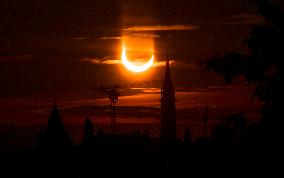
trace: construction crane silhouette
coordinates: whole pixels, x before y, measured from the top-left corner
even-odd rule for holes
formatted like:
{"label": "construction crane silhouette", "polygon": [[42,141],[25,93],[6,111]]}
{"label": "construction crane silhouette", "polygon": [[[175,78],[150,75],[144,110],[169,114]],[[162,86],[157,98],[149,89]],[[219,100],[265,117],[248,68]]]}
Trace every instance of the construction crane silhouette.
{"label": "construction crane silhouette", "polygon": [[106,87],[102,85],[98,88],[100,89],[95,89],[98,90],[100,92],[108,95],[108,99],[110,100],[110,105],[112,110],[111,119],[111,131],[114,136],[116,133],[116,120],[115,109],[115,105],[116,105],[118,101],[118,96],[119,98],[120,94],[117,89],[121,87],[117,84],[115,84],[115,85],[107,87]]}

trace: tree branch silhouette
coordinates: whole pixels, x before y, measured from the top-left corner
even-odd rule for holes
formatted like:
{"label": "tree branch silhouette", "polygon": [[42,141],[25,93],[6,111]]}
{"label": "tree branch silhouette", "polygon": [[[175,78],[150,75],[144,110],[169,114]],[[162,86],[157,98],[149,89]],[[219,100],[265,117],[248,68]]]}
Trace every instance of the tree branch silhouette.
{"label": "tree branch silhouette", "polygon": [[257,97],[264,102],[263,113],[263,120],[276,125],[281,121],[282,124],[284,116],[283,112],[284,106],[284,88],[282,83],[284,82],[284,9],[280,6],[268,0],[258,0],[257,5],[258,13],[265,19],[265,23],[254,25],[250,34],[250,37],[244,40],[244,45],[249,48],[250,52],[249,54],[241,54],[237,52],[232,52],[222,55],[224,56],[216,55],[199,62],[197,63],[203,71],[215,72],[222,75],[226,83],[231,83],[237,77],[241,75],[245,76],[247,82],[256,84],[256,88],[253,95]]}

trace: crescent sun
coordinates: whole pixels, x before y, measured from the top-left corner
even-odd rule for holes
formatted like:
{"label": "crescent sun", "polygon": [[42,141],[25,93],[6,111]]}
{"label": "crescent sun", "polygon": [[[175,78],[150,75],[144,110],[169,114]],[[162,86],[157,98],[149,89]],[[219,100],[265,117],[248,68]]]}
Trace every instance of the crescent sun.
{"label": "crescent sun", "polygon": [[148,62],[142,65],[136,65],[128,61],[127,57],[126,56],[126,49],[127,48],[123,47],[122,52],[122,57],[121,55],[122,61],[122,62],[127,69],[134,72],[142,72],[150,68],[152,65],[154,61],[154,55],[152,55],[152,56]]}

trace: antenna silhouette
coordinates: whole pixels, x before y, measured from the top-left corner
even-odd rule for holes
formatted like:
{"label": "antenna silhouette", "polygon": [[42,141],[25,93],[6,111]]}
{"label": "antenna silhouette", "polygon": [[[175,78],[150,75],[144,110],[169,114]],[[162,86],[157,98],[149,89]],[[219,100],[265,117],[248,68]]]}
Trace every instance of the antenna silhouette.
{"label": "antenna silhouette", "polygon": [[110,87],[106,87],[101,85],[99,88],[99,91],[103,93],[108,95],[108,99],[110,100],[110,105],[112,110],[111,119],[111,130],[113,135],[117,134],[116,133],[116,124],[115,109],[115,105],[116,105],[118,101],[118,96],[119,98],[120,94],[116,89],[121,87],[117,84],[116,84]]}

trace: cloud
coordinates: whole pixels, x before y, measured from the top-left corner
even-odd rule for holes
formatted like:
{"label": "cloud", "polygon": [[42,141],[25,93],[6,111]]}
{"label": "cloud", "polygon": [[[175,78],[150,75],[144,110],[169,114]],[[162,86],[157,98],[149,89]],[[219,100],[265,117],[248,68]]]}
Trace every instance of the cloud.
{"label": "cloud", "polygon": [[195,25],[156,25],[152,26],[135,26],[129,27],[124,29],[124,31],[178,31],[195,30],[199,28],[199,27]]}
{"label": "cloud", "polygon": [[15,61],[31,60],[37,55],[33,54],[17,54],[13,52],[10,52],[0,51],[0,64],[3,63],[5,63]]}
{"label": "cloud", "polygon": [[248,25],[252,25],[257,24],[264,23],[265,20],[264,19],[262,16],[256,14],[252,14],[242,13],[243,14],[239,14],[231,16],[230,16],[227,22],[224,22],[224,24],[233,25],[243,25],[241,24]]}
{"label": "cloud", "polygon": [[[115,64],[120,64],[122,63],[120,59],[110,59],[110,57],[105,57],[100,59],[98,58],[82,58],[81,61],[83,62],[87,62],[93,64],[104,64],[108,65]],[[153,67],[161,67],[166,65],[166,62],[164,61],[157,61],[153,63]],[[170,64],[180,64],[175,60],[170,60]]]}
{"label": "cloud", "polygon": [[133,33],[122,36],[106,36],[97,38],[97,39],[102,40],[121,40],[125,37],[143,38],[159,38],[160,36],[161,35],[151,34],[146,33],[142,33],[138,32],[140,33]]}
{"label": "cloud", "polygon": [[71,39],[76,40],[84,40],[88,38],[89,37],[74,37]]}
{"label": "cloud", "polygon": [[131,35],[127,35],[131,37],[142,38],[148,37],[153,38],[158,38],[161,36],[159,35],[154,34],[140,33],[132,33]]}
{"label": "cloud", "polygon": [[[164,61],[158,61],[153,63],[153,67],[159,67],[167,65],[166,64],[166,62]],[[176,60],[170,60],[169,63],[172,64],[176,63]]]}
{"label": "cloud", "polygon": [[86,62],[88,62],[94,64],[109,64],[107,65],[112,64],[120,64],[121,62],[121,60],[115,59],[109,59],[109,57],[105,57],[101,59],[95,58],[82,58],[81,61]]}
{"label": "cloud", "polygon": [[105,37],[100,37],[96,39],[103,40],[120,40],[123,38],[120,36],[103,36]]}

